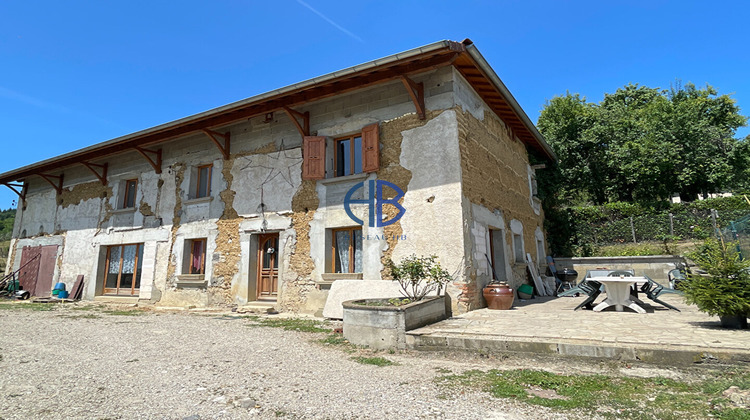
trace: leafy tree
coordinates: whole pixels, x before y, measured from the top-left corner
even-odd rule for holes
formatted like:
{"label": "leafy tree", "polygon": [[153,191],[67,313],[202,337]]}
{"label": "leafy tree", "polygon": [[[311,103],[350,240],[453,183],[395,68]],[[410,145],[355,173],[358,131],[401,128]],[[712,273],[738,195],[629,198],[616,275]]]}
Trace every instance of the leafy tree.
{"label": "leafy tree", "polygon": [[558,169],[540,173],[540,179],[546,176],[561,196],[576,203],[590,202],[601,204],[612,201],[633,201],[646,204],[665,203],[672,194],[679,193],[686,201],[728,188],[745,187],[747,176],[750,171],[750,146],[733,138],[736,129],[747,122],[729,95],[720,95],[711,85],[699,90],[692,84],[672,86],[668,91],[630,83],[605,97],[599,104],[589,103],[579,95],[568,92],[549,101],[540,115],[538,127],[560,159]]}
{"label": "leafy tree", "polygon": [[9,209],[5,210],[0,210],[0,241],[6,240],[11,238],[14,222],[16,211],[15,209]]}

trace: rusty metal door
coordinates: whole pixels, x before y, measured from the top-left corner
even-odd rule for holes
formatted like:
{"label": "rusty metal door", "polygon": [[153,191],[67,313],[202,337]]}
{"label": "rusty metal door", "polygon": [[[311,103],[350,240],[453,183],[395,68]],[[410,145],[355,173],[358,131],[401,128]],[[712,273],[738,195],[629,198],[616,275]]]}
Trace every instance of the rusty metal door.
{"label": "rusty metal door", "polygon": [[35,293],[41,258],[41,246],[33,247],[27,246],[22,249],[21,263],[20,264],[21,269],[19,273],[19,282],[22,289],[30,292],[31,294]]}
{"label": "rusty metal door", "polygon": [[41,246],[41,255],[35,291],[34,295],[40,297],[45,297],[50,296],[53,285],[54,270],[56,265],[58,247],[57,245]]}
{"label": "rusty metal door", "polygon": [[278,294],[278,244],[279,234],[273,234],[259,235],[258,264],[257,289],[257,298],[262,299],[275,299]]}

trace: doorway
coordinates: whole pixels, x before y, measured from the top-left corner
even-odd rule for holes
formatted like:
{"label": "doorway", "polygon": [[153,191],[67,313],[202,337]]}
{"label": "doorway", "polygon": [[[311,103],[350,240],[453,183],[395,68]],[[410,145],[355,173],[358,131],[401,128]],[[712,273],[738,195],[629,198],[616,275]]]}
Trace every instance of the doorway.
{"label": "doorway", "polygon": [[257,288],[257,300],[276,300],[278,293],[278,264],[279,260],[278,249],[279,235],[276,233],[259,235],[258,259]]}
{"label": "doorway", "polygon": [[112,245],[107,248],[106,272],[105,277],[103,295],[135,296],[139,296],[139,291],[143,260],[143,244]]}
{"label": "doorway", "polygon": [[21,259],[21,270],[19,274],[19,282],[22,289],[30,292],[32,296],[43,297],[47,297],[51,295],[52,285],[57,256],[58,245],[49,245],[32,247],[30,246],[23,247]]}

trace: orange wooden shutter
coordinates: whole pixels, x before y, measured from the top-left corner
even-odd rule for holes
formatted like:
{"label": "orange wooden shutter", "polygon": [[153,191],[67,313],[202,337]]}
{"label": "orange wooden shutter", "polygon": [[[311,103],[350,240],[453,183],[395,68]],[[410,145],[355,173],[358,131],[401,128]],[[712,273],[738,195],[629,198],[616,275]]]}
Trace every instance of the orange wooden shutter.
{"label": "orange wooden shutter", "polygon": [[379,170],[379,131],[378,124],[376,123],[363,127],[362,132],[362,165],[363,172],[375,172]]}
{"label": "orange wooden shutter", "polygon": [[307,180],[311,180],[324,179],[325,175],[325,142],[326,138],[322,136],[305,136],[303,139],[303,164],[302,179]]}

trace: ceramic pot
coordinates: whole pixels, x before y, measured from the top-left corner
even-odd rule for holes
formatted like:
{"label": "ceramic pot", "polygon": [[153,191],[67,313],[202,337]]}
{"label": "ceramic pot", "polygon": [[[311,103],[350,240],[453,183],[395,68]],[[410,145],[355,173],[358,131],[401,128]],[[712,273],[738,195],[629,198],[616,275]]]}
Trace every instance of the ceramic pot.
{"label": "ceramic pot", "polygon": [[506,282],[501,282],[497,283],[492,283],[486,286],[483,290],[483,295],[487,303],[489,309],[503,310],[507,310],[511,308],[514,300],[514,291],[510,288]]}

